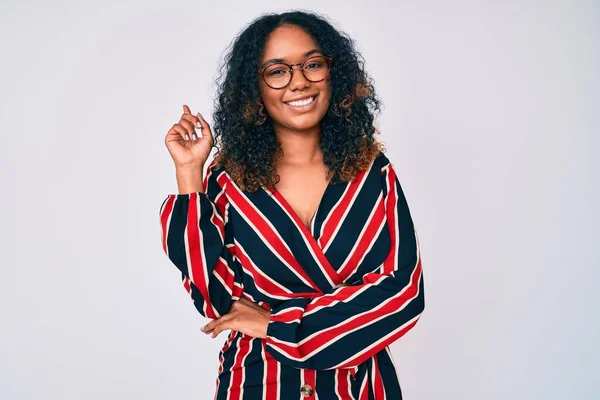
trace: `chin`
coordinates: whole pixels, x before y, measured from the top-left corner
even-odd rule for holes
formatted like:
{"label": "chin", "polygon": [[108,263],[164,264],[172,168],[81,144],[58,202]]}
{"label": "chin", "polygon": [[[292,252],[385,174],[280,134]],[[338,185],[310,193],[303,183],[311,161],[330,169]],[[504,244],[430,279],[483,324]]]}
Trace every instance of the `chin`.
{"label": "chin", "polygon": [[326,112],[315,112],[309,114],[303,115],[299,115],[290,117],[288,116],[278,121],[278,124],[292,130],[304,131],[312,129],[319,126]]}
{"label": "chin", "polygon": [[310,121],[287,121],[281,125],[289,129],[297,131],[305,131],[313,129],[319,125],[320,124],[320,120],[311,118]]}

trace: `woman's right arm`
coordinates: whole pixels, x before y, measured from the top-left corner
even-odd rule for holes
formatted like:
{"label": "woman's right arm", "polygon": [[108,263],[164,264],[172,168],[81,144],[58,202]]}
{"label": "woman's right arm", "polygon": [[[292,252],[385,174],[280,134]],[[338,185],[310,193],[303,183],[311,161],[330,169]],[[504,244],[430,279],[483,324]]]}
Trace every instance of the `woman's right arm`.
{"label": "woman's right arm", "polygon": [[[197,309],[203,316],[214,319],[226,314],[235,300],[239,299],[243,291],[241,269],[235,257],[235,248],[233,238],[233,228],[228,217],[228,204],[224,189],[218,178],[225,173],[213,167],[213,163],[208,167],[205,183],[200,185],[206,187],[205,193],[201,191],[182,193],[179,179],[180,194],[168,194],[161,207],[160,212],[161,238],[164,253],[181,272],[184,286],[192,298]],[[198,180],[202,181],[200,173]]]}
{"label": "woman's right arm", "polygon": [[232,226],[228,217],[228,203],[224,188],[226,179],[224,170],[215,168],[212,161],[202,182],[202,169],[213,145],[213,139],[210,127],[200,114],[192,115],[188,106],[183,104],[183,113],[179,121],[170,128],[165,138],[165,143],[175,164],[177,173],[178,194],[169,194],[160,207],[161,240],[164,252],[181,272],[184,286],[192,298],[197,309],[205,317],[214,319],[220,317],[228,312],[232,303],[240,297],[243,291],[241,267],[236,260]]}

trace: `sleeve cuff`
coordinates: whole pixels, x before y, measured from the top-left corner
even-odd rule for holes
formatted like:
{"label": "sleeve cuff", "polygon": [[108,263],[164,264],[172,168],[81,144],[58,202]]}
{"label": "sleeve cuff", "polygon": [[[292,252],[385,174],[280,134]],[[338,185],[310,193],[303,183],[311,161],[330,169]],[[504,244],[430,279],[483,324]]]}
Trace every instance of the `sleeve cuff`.
{"label": "sleeve cuff", "polygon": [[273,315],[274,314],[271,314],[271,318],[268,324],[267,329],[266,335],[266,339],[268,342],[271,338],[276,337],[277,333],[277,326],[278,322],[272,319]]}

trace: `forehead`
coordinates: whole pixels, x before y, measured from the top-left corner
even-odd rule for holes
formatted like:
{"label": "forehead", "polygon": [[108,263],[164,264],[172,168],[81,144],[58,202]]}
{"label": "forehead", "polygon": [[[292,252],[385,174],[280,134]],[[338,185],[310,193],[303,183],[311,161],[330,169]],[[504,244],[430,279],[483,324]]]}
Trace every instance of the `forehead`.
{"label": "forehead", "polygon": [[294,25],[282,25],[271,32],[266,41],[261,60],[263,62],[270,59],[277,58],[284,59],[288,61],[294,61],[304,59],[304,54],[313,49],[319,49],[318,45],[308,33],[302,29]]}

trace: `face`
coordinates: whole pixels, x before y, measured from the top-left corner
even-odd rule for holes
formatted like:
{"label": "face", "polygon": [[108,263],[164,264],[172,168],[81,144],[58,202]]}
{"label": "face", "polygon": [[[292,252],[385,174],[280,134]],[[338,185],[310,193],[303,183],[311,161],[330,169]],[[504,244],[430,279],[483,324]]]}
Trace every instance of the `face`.
{"label": "face", "polygon": [[[327,78],[319,82],[312,82],[305,78],[299,66],[294,66],[292,78],[288,86],[282,89],[274,89],[268,86],[263,79],[259,77],[260,92],[267,111],[272,119],[276,129],[281,128],[294,131],[306,131],[319,127],[321,121],[328,109],[330,102],[330,90]],[[260,62],[261,68],[274,59],[282,59],[284,63],[293,64],[300,63],[315,55],[324,54],[309,34],[295,25],[284,25],[275,29],[268,37]],[[310,104],[300,103],[288,104],[297,100],[303,100],[315,98]]]}

